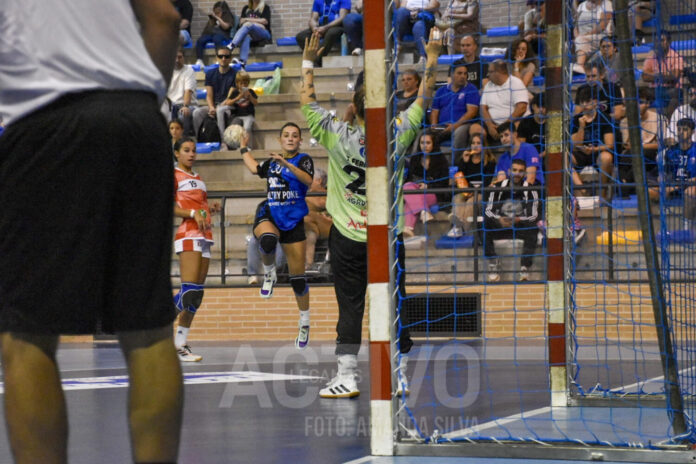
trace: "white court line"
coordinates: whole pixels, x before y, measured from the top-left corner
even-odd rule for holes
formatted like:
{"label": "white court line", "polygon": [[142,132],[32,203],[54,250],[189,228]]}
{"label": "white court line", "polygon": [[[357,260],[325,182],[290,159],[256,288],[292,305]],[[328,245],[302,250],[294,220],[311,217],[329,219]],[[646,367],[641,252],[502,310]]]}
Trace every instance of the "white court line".
{"label": "white court line", "polygon": [[[484,430],[505,425],[512,422],[534,416],[540,415],[551,411],[552,407],[544,407],[527,412],[524,412],[509,416],[504,418],[491,421],[479,425],[448,433],[443,435],[443,437],[448,439],[459,438]],[[664,378],[664,376],[658,376],[644,381],[618,387],[611,389],[612,392],[630,389],[636,387],[641,384],[645,384],[659,380]],[[679,374],[692,370],[696,367],[691,367],[679,371]]]}
{"label": "white court line", "polygon": [[350,461],[345,462],[342,464],[364,464],[362,463],[372,462],[372,461],[377,458],[373,456],[367,456],[360,458]]}
{"label": "white court line", "polygon": [[[622,390],[626,390],[634,388],[639,386],[648,384],[664,378],[664,374],[660,376],[654,377],[641,382],[637,382],[632,384],[614,388],[609,391],[613,392],[618,392]],[[679,371],[678,374],[682,374],[688,371],[695,369],[696,367],[689,367],[691,368],[686,368]]]}
{"label": "white court line", "polygon": [[[321,377],[258,372],[254,371],[230,371],[226,372],[192,372],[184,374],[184,385],[203,384],[230,383],[277,381],[284,380],[310,380],[321,379]],[[62,380],[63,391],[80,390],[87,390],[121,388],[129,387],[128,376],[124,375],[120,376],[86,377]],[[4,393],[4,383],[0,383],[0,394]]]}
{"label": "white court line", "polygon": [[553,409],[549,406],[533,410],[528,412],[524,412],[508,416],[502,419],[498,419],[461,430],[443,434],[443,438],[451,439],[463,437],[483,430],[505,425],[509,423],[546,413]]}

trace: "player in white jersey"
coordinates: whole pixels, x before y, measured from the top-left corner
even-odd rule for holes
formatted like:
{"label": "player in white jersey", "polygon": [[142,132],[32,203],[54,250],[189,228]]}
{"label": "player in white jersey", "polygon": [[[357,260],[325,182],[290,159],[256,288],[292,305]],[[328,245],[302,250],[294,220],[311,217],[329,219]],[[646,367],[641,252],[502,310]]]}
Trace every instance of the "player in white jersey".
{"label": "player in white jersey", "polygon": [[159,109],[171,75],[176,52],[180,18],[170,0],[2,0],[0,14],[0,119],[8,125],[0,140],[0,253],[5,271],[0,273],[0,334],[7,429],[14,459],[18,463],[67,463],[67,413],[56,356],[59,334],[94,334],[98,327],[117,334],[129,372],[128,419],[134,462],[176,462],[181,428],[183,388],[181,370],[172,339],[172,322],[175,316],[170,279],[173,169],[168,131]]}

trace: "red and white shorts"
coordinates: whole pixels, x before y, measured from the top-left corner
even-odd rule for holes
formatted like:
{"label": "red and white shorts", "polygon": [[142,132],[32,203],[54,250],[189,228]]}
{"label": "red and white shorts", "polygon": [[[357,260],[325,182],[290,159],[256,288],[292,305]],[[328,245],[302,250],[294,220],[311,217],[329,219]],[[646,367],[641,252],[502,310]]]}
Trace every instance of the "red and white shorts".
{"label": "red and white shorts", "polygon": [[203,258],[210,258],[211,256],[210,249],[213,243],[203,238],[185,238],[174,241],[175,252],[178,254],[185,251],[193,251],[200,252]]}

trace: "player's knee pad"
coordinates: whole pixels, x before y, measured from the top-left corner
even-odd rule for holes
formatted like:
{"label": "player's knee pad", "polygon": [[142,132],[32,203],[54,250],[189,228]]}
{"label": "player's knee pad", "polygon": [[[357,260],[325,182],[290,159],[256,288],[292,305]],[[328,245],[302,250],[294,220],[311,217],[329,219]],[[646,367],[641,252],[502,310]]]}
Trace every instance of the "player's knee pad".
{"label": "player's knee pad", "polygon": [[308,291],[308,287],[307,280],[305,275],[296,275],[290,277],[290,283],[296,296],[302,296],[306,295]]}
{"label": "player's knee pad", "polygon": [[274,234],[270,233],[263,233],[259,239],[259,246],[261,250],[264,254],[272,254],[275,252],[278,241],[278,237]]}
{"label": "player's knee pad", "polygon": [[204,293],[204,285],[182,282],[181,293],[181,310],[185,309],[194,314],[201,305]]}

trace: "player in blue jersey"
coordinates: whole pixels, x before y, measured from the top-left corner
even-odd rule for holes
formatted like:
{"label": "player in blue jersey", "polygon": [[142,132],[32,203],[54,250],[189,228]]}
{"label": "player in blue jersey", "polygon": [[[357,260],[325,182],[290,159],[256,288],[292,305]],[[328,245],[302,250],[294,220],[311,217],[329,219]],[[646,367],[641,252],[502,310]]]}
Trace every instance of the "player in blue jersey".
{"label": "player in blue jersey", "polygon": [[303,220],[309,211],[305,201],[306,193],[313,180],[314,171],[313,160],[309,155],[299,152],[301,141],[301,129],[295,124],[289,121],[280,130],[279,142],[282,150],[281,154],[271,153],[270,157],[261,163],[257,162],[250,153],[248,146],[249,137],[247,133],[243,138],[240,149],[245,164],[252,173],[267,180],[267,198],[258,205],[255,216],[253,232],[259,243],[265,276],[260,292],[261,298],[271,298],[276,281],[275,256],[277,244],[280,243],[286,256],[290,275],[290,282],[294,292],[300,313],[299,332],[294,345],[299,349],[305,348],[309,341],[310,320],[309,315],[309,291],[305,274],[305,253],[306,239]]}
{"label": "player in blue jersey", "polygon": [[[674,197],[684,196],[684,218],[693,221],[696,215],[696,144],[691,140],[696,126],[694,119],[682,118],[677,123],[677,137],[678,143],[666,149],[658,158],[658,165],[663,164],[663,179],[666,196]],[[649,191],[651,199],[659,199],[659,185],[652,185]]]}

